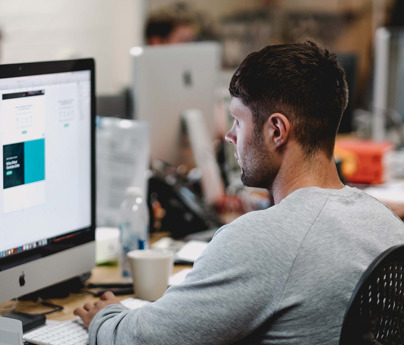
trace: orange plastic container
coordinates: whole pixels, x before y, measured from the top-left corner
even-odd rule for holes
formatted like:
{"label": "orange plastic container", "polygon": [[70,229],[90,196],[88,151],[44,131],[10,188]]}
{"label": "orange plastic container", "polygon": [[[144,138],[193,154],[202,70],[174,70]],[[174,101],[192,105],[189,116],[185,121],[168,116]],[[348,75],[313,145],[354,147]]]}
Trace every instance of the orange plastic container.
{"label": "orange plastic container", "polygon": [[385,157],[390,151],[394,150],[394,144],[388,141],[378,141],[350,138],[338,138],[335,147],[335,155],[340,158],[342,162],[341,169],[343,175],[348,182],[363,184],[380,184],[385,182],[386,169],[385,162]]}

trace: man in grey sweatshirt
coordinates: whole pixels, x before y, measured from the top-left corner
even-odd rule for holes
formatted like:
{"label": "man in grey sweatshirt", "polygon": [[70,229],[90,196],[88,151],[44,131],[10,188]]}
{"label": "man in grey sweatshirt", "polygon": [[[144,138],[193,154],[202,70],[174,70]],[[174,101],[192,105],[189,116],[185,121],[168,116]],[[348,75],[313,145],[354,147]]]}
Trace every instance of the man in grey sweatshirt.
{"label": "man in grey sweatshirt", "polygon": [[273,206],[265,210],[250,212],[218,230],[211,242],[181,285],[169,288],[162,298],[137,310],[129,310],[122,306],[112,293],[106,293],[96,304],[87,304],[75,311],[89,327],[90,344],[185,344],[262,344],[337,345],[344,313],[353,290],[361,275],[373,259],[384,250],[398,243],[404,243],[404,224],[385,205],[357,189],[343,185],[338,176],[333,157],[335,139],[340,120],[347,103],[347,86],[344,74],[334,55],[310,42],[284,45],[269,46],[247,56],[235,73],[230,83],[232,127],[226,135],[226,140],[234,145],[241,171],[242,182],[247,186],[266,188],[270,193]]}

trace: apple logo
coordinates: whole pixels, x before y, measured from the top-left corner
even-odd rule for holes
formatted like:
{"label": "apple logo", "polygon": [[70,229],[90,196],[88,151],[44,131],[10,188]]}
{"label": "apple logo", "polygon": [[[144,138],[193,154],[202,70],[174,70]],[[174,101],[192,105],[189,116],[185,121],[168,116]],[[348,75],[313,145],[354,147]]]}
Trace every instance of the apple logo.
{"label": "apple logo", "polygon": [[25,285],[25,274],[23,271],[22,273],[19,277],[19,284],[21,287]]}
{"label": "apple logo", "polygon": [[187,87],[191,87],[192,85],[192,78],[191,71],[187,70],[183,72],[183,81],[185,86]]}

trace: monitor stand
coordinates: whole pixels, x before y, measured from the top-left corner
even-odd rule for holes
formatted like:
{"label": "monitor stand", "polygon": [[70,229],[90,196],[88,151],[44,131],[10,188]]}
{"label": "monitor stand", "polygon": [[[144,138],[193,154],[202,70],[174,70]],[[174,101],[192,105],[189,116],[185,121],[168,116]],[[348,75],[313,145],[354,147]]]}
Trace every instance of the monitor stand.
{"label": "monitor stand", "polygon": [[56,284],[42,289],[20,297],[19,300],[30,300],[35,301],[40,298],[44,300],[52,298],[64,298],[68,296],[72,292],[78,292],[85,286],[85,282],[90,278],[92,272],[87,272],[87,273],[77,276],[65,281]]}

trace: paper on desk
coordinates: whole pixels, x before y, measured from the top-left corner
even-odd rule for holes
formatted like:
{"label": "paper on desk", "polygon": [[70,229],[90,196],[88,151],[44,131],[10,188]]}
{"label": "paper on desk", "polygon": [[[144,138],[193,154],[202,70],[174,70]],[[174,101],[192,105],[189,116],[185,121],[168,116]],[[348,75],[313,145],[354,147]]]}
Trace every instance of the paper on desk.
{"label": "paper on desk", "polygon": [[204,250],[208,245],[208,243],[202,241],[192,240],[188,242],[175,254],[175,259],[181,261],[189,262],[192,263],[201,255]]}
{"label": "paper on desk", "polygon": [[131,297],[129,298],[127,298],[121,301],[122,304],[129,309],[137,309],[151,302],[147,301]]}
{"label": "paper on desk", "polygon": [[382,201],[387,202],[391,202],[404,203],[404,181],[396,181],[390,182],[379,186],[375,186],[369,187],[364,189],[365,192]]}
{"label": "paper on desk", "polygon": [[193,268],[186,268],[170,276],[169,281],[169,286],[173,286],[178,285],[184,281],[186,276],[192,269]]}

